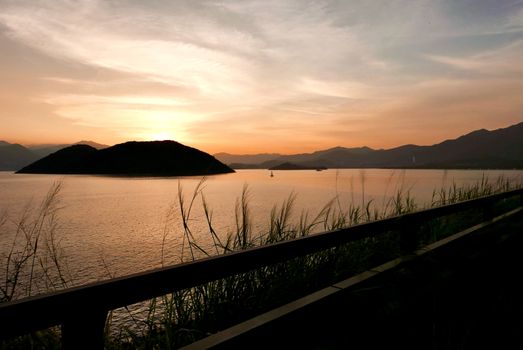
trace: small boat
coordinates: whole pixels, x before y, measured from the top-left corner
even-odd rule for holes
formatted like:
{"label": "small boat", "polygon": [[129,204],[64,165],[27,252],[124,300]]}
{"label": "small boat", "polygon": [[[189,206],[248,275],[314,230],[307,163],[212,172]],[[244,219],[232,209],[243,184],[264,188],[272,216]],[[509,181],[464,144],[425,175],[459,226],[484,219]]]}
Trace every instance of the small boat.
{"label": "small boat", "polygon": [[270,173],[270,177],[274,177],[274,175],[272,171]]}

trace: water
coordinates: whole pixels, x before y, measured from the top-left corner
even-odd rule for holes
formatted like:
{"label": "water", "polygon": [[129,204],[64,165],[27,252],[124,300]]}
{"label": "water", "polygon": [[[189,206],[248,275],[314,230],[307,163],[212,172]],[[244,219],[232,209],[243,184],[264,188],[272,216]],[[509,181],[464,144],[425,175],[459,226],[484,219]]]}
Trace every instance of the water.
{"label": "water", "polygon": [[[59,226],[57,232],[64,257],[76,284],[84,283],[147,270],[162,265],[162,245],[164,249],[163,264],[179,263],[183,236],[177,200],[178,184],[182,186],[187,203],[201,178],[133,178],[88,176],[27,175],[0,172],[0,211],[7,210],[11,225],[18,220],[30,202],[37,207],[54,181],[62,181],[63,187],[59,195],[61,208],[58,214]],[[419,204],[430,201],[433,189],[455,182],[459,185],[473,183],[485,176],[494,181],[499,175],[521,182],[523,178],[523,171],[427,170],[412,170],[354,169],[334,170],[321,171],[275,171],[272,178],[267,170],[241,170],[236,173],[207,177],[203,192],[213,211],[213,221],[216,229],[223,238],[234,226],[235,201],[240,197],[244,183],[249,187],[251,212],[255,223],[255,232],[261,231],[268,226],[269,214],[274,204],[280,204],[293,192],[297,194],[295,209],[296,216],[302,209],[314,214],[337,194],[343,204],[353,201],[357,204],[371,200],[379,207],[389,196],[400,188],[409,189]],[[190,222],[193,234],[201,245],[210,250],[210,240],[199,196],[194,203]],[[14,230],[3,229],[0,233],[0,269],[5,261],[5,256],[14,237]],[[166,224],[169,208],[174,208],[173,220]]]}

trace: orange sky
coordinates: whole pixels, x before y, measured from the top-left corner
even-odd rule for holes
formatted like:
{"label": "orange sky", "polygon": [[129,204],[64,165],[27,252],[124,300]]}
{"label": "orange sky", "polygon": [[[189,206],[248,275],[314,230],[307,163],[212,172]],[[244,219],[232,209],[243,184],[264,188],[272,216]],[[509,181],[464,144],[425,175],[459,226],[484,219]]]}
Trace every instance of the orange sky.
{"label": "orange sky", "polygon": [[307,152],[337,146],[387,148],[409,143],[425,145],[456,137],[479,128],[496,129],[523,121],[523,2],[518,0],[432,1],[293,1],[131,1],[127,2],[88,0],[78,3],[64,0],[48,1],[0,0],[0,140],[25,144],[68,143],[84,140],[113,144],[131,140],[172,139],[211,153]]}

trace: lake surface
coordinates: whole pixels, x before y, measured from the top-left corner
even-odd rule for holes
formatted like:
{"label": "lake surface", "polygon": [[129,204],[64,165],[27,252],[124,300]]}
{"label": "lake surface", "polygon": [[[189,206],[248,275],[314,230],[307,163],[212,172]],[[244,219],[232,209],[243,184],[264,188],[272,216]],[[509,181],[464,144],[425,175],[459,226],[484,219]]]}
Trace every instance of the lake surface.
{"label": "lake surface", "polygon": [[[5,256],[14,238],[13,226],[27,209],[29,202],[36,208],[47,193],[53,182],[60,181],[63,186],[59,194],[60,206],[57,217],[59,223],[57,234],[66,261],[76,284],[84,283],[146,270],[162,265],[162,245],[164,249],[163,264],[179,263],[183,237],[177,197],[179,184],[183,189],[187,204],[201,177],[171,178],[136,178],[93,176],[75,176],[14,174],[9,172],[0,172],[0,213],[6,209],[9,221],[0,232],[0,269],[5,262]],[[260,232],[267,228],[271,208],[276,204],[280,204],[293,192],[297,195],[294,212],[297,217],[303,209],[315,214],[332,198],[339,196],[342,205],[347,205],[352,201],[358,204],[372,200],[378,207],[400,188],[407,189],[420,205],[430,202],[433,189],[451,185],[454,181],[458,185],[471,184],[486,176],[492,181],[501,175],[518,182],[522,182],[523,171],[430,170],[332,169],[323,171],[274,171],[274,177],[270,177],[268,170],[240,170],[236,173],[206,177],[203,193],[213,212],[213,222],[216,229],[223,238],[234,228],[235,201],[241,196],[243,185],[249,185],[249,203],[254,223],[254,232]],[[193,207],[190,223],[193,233],[199,244],[209,249],[211,242],[201,204],[201,198],[197,197]],[[174,210],[174,215],[168,215],[170,209]]]}

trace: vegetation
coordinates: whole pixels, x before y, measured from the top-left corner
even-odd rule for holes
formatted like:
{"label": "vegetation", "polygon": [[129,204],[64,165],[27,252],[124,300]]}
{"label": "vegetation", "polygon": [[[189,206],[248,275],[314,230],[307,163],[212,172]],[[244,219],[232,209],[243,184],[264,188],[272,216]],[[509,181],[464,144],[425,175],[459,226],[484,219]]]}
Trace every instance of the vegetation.
{"label": "vegetation", "polygon": [[[151,301],[146,320],[136,324],[125,332],[119,332],[120,337],[108,339],[108,348],[176,348],[302,296],[398,256],[401,252],[398,232],[390,232],[375,238],[369,238],[306,256],[212,282],[168,295]],[[226,253],[304,236],[320,231],[336,229],[374,220],[400,215],[419,209],[408,190],[402,187],[379,208],[373,201],[365,201],[364,194],[360,204],[356,204],[354,199],[344,207],[339,197],[332,199],[315,216],[303,211],[296,222],[292,221],[296,195],[292,192],[287,199],[272,208],[266,231],[254,232],[250,212],[250,189],[245,185],[236,204],[234,228],[224,238],[216,232],[212,219],[212,212],[204,196],[202,180],[188,199],[180,186],[178,193],[178,206],[182,220],[184,242],[181,256],[193,260],[203,256]],[[455,203],[512,189],[518,185],[502,177],[492,182],[485,177],[475,184],[461,187],[454,184],[434,191],[429,207]],[[425,223],[418,231],[420,245],[435,241],[483,220],[485,213],[463,212]],[[207,223],[210,238],[214,243],[212,251],[207,251],[195,239],[191,229],[191,216],[198,199],[200,199]],[[518,205],[515,200],[501,203],[491,211],[492,215]]]}
{"label": "vegetation", "polygon": [[[112,313],[108,319],[106,330],[106,347],[110,349],[159,348],[176,348],[265,311],[283,304],[337,281],[389,260],[401,254],[401,247],[398,233],[392,231],[378,237],[369,238],[313,254],[173,293],[150,301],[146,306],[145,318],[139,318],[127,308],[132,323],[123,326],[113,324]],[[213,213],[204,195],[204,179],[188,197],[179,183],[177,203],[168,214],[163,235],[162,258],[166,241],[170,238],[169,218],[178,211],[182,219],[183,244],[180,256],[185,260],[194,260],[204,256],[220,254],[306,236],[319,231],[331,230],[411,212],[420,208],[413,199],[409,190],[400,186],[393,195],[378,206],[374,201],[366,201],[364,193],[364,173],[362,173],[362,196],[360,204],[353,197],[346,205],[338,195],[314,215],[303,211],[293,221],[296,196],[293,192],[280,204],[273,207],[265,230],[259,233],[254,230],[250,212],[251,198],[248,186],[244,186],[235,208],[235,226],[226,234],[217,232],[213,220]],[[37,211],[27,210],[16,223],[16,233],[12,248],[0,263],[3,269],[1,292],[3,302],[42,291],[70,286],[72,280],[63,264],[63,255],[56,237],[59,184],[55,184]],[[434,191],[429,207],[449,204],[509,190],[521,186],[501,177],[493,182],[484,177],[477,183],[467,186],[452,185]],[[466,211],[425,223],[418,229],[419,245],[435,241],[484,219],[484,213]],[[56,346],[58,331],[52,330],[14,340],[2,346],[23,348],[34,347],[52,348]],[[191,227],[192,216],[199,202],[206,220],[210,239],[213,243],[211,251],[195,240]],[[490,216],[518,205],[517,201],[505,201],[489,212]],[[10,220],[4,214],[0,219],[0,230]]]}
{"label": "vegetation", "polygon": [[[48,291],[66,288],[72,285],[73,278],[69,272],[59,241],[59,228],[58,213],[60,209],[59,194],[63,183],[58,182],[53,184],[40,205],[36,207],[29,203],[24,209],[18,220],[12,220],[5,210],[0,216],[0,234],[14,233],[10,247],[0,255],[0,302],[5,302]],[[53,328],[0,344],[2,348],[55,348],[60,338],[58,328]]]}
{"label": "vegetation", "polygon": [[17,221],[10,221],[6,210],[0,217],[0,229],[10,225],[15,231],[11,246],[2,256],[1,266],[0,303],[47,291],[66,288],[71,285],[72,279],[63,258],[63,251],[59,244],[58,235],[58,213],[60,209],[58,195],[62,186],[62,183],[54,183],[38,208],[34,208],[31,204],[27,205]]}

